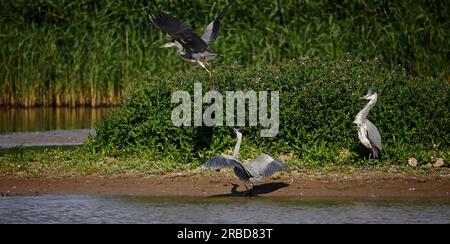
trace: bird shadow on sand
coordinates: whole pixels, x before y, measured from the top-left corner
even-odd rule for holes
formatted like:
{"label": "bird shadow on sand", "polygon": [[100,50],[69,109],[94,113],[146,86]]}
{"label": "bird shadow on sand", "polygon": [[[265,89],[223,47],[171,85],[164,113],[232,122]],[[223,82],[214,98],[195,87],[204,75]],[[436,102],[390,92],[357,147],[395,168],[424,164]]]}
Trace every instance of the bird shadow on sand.
{"label": "bird shadow on sand", "polygon": [[231,183],[232,187],[230,193],[226,194],[221,194],[210,196],[213,197],[252,197],[267,194],[278,190],[279,189],[289,186],[290,185],[282,182],[272,182],[274,183],[269,183],[257,185],[255,185],[253,189],[250,189],[242,191],[238,191],[237,189],[239,185]]}

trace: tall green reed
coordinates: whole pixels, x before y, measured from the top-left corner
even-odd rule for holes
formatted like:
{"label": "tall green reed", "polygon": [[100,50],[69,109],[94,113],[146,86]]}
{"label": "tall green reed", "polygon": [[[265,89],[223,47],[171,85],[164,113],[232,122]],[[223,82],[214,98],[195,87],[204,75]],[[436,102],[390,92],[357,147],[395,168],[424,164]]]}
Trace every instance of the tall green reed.
{"label": "tall green reed", "polygon": [[[59,1],[47,0],[30,1],[20,0],[16,1],[1,1],[0,10],[0,105],[32,106],[37,105],[65,105],[69,106],[86,105],[97,106],[118,104],[120,97],[127,86],[144,75],[157,76],[171,76],[178,70],[184,71],[198,68],[179,59],[173,50],[159,50],[158,46],[164,42],[164,36],[149,23],[147,16],[148,11],[169,13],[184,20],[200,32],[228,1],[177,1],[171,0],[141,1],[84,0],[74,1],[63,0]],[[305,55],[315,56],[323,60],[332,60],[349,54],[355,58],[368,59],[380,56],[390,66],[401,65],[414,74],[446,78],[450,73],[450,52],[449,23],[450,6],[443,1],[411,0],[394,2],[385,0],[381,1],[363,0],[337,2],[328,0],[307,1],[279,0],[244,1],[237,0],[222,23],[221,35],[212,49],[220,55],[214,62],[214,66],[237,62],[247,65],[258,65],[264,63],[276,63],[283,59]]]}

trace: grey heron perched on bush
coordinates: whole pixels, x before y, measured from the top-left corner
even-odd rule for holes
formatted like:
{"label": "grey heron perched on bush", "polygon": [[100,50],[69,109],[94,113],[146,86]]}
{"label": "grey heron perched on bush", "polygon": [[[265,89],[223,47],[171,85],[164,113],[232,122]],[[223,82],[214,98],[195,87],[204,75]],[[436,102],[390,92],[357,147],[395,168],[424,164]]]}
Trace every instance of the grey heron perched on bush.
{"label": "grey heron perched on bush", "polygon": [[228,11],[229,7],[235,0],[232,0],[210,24],[205,29],[201,37],[189,26],[176,18],[165,14],[161,14],[155,15],[151,13],[149,15],[150,21],[165,34],[173,39],[160,47],[163,48],[175,47],[182,59],[192,62],[197,63],[207,71],[210,77],[212,73],[205,67],[208,65],[208,61],[215,58],[217,55],[209,50],[209,46],[214,43],[218,36],[220,28],[220,21]]}
{"label": "grey heron perched on bush", "polygon": [[225,155],[221,155],[214,157],[206,162],[201,167],[203,168],[216,170],[224,168],[233,168],[235,174],[240,180],[244,182],[245,187],[247,188],[246,183],[252,184],[252,191],[255,184],[264,182],[263,180],[257,177],[270,177],[276,172],[287,168],[287,165],[281,162],[266,154],[262,154],[248,163],[244,164],[239,160],[239,153],[240,147],[242,140],[242,134],[236,129],[232,129],[237,136],[237,142],[235,146],[233,156]]}
{"label": "grey heron perched on bush", "polygon": [[370,121],[367,118],[369,112],[374,106],[377,101],[377,94],[372,87],[365,96],[361,97],[361,99],[369,100],[368,104],[356,115],[354,122],[357,126],[357,131],[360,142],[367,148],[371,150],[369,154],[369,161],[372,154],[374,158],[379,158],[381,155],[382,147],[382,143],[380,134],[376,126]]}

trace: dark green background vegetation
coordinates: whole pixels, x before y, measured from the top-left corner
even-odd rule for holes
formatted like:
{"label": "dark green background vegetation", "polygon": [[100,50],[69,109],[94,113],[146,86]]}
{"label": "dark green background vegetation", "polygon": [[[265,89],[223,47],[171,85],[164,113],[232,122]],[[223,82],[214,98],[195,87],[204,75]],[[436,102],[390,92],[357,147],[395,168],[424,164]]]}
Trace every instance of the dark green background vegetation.
{"label": "dark green background vegetation", "polygon": [[410,75],[403,69],[388,69],[378,60],[365,61],[346,59],[326,62],[303,57],[284,61],[277,65],[248,66],[234,65],[218,68],[212,79],[208,79],[206,72],[200,69],[192,72],[182,73],[170,79],[149,77],[126,96],[121,107],[116,110],[97,126],[97,136],[90,141],[87,147],[107,155],[115,155],[139,153],[143,151],[155,151],[161,155],[173,157],[177,162],[201,162],[232,148],[235,143],[235,137],[230,127],[175,127],[171,121],[171,112],[179,104],[171,104],[171,93],[178,90],[188,91],[193,98],[193,83],[202,81],[204,91],[215,89],[219,91],[231,90],[280,91],[280,134],[273,138],[261,138],[259,133],[263,126],[242,128],[244,136],[243,149],[243,158],[255,156],[262,151],[277,155],[293,154],[299,159],[296,165],[307,164],[318,164],[322,166],[327,164],[366,163],[367,151],[358,141],[356,133],[356,125],[352,123],[356,114],[366,105],[367,101],[358,99],[374,84],[379,95],[378,102],[368,117],[380,129],[383,140],[383,162],[404,164],[410,157],[415,157],[422,163],[430,162],[448,152],[450,137],[450,85],[443,80],[432,78],[418,78]]}
{"label": "dark green background vegetation", "polygon": [[[119,98],[127,86],[135,80],[140,81],[145,74],[169,77],[177,70],[185,71],[199,68],[180,60],[173,50],[161,50],[157,47],[164,42],[164,36],[148,22],[147,14],[150,10],[164,12],[179,17],[200,32],[217,14],[228,1],[179,0],[136,1],[50,0],[8,0],[0,2],[0,105],[18,105],[29,106],[42,104],[47,105],[109,105],[118,104]],[[450,58],[449,16],[450,5],[445,1],[407,0],[401,1],[373,0],[337,1],[324,0],[310,1],[286,0],[272,0],[250,1],[238,0],[232,7],[222,23],[222,31],[217,43],[211,48],[220,55],[214,63],[214,67],[236,62],[249,66],[257,66],[263,64],[274,64],[286,58],[293,58],[306,55],[324,60],[333,60],[350,54],[353,58],[369,59],[381,56],[389,68],[400,64],[413,74],[429,75],[443,79],[449,74]]]}
{"label": "dark green background vegetation", "polygon": [[[175,104],[170,103],[171,92],[181,89],[192,92],[194,82],[202,82],[204,90],[280,90],[280,133],[275,138],[260,138],[261,127],[242,127],[244,138],[241,155],[245,160],[265,152],[281,158],[293,169],[380,165],[405,165],[409,157],[416,157],[421,165],[434,162],[438,158],[450,159],[450,90],[449,86],[450,48],[450,5],[443,1],[410,0],[400,1],[374,0],[336,1],[324,0],[308,1],[286,0],[236,1],[222,22],[222,32],[212,49],[220,55],[212,62],[213,76],[210,80],[206,72],[196,65],[180,60],[174,50],[162,50],[158,48],[166,38],[148,22],[147,12],[159,11],[180,17],[200,33],[228,1],[176,0],[143,1],[43,0],[0,1],[0,106],[69,105],[121,105],[114,112],[97,126],[97,136],[90,139],[86,145],[73,150],[49,149],[38,151],[15,149],[0,159],[0,172],[13,174],[23,172],[32,175],[110,174],[121,173],[157,173],[195,168],[207,159],[223,152],[231,154],[236,138],[229,127],[174,127],[169,119]],[[366,102],[358,99],[373,85],[377,88],[380,99],[368,117],[380,130],[383,141],[383,156],[381,161],[367,161],[367,150],[358,142],[353,118]]]}

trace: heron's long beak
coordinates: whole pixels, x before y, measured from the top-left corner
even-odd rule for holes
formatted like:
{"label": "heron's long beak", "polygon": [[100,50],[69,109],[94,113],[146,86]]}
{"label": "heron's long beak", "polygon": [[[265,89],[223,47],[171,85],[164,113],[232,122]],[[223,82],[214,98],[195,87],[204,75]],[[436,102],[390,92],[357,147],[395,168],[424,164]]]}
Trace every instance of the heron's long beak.
{"label": "heron's long beak", "polygon": [[365,100],[370,100],[372,95],[366,95],[362,97],[359,98]]}
{"label": "heron's long beak", "polygon": [[173,46],[173,44],[174,43],[170,42],[165,44],[161,46],[159,47],[161,48],[168,48]]}

